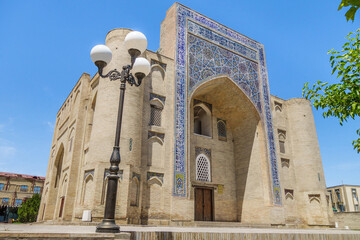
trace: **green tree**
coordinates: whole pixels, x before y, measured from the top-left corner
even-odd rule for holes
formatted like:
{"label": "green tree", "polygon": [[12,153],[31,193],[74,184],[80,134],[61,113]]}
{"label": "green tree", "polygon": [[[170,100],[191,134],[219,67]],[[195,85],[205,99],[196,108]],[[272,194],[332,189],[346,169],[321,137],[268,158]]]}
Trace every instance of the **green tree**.
{"label": "green tree", "polygon": [[[332,70],[332,74],[337,74],[337,78],[341,80],[337,83],[331,84],[325,82],[319,81],[310,88],[309,83],[305,83],[303,90],[303,96],[308,99],[312,100],[313,104],[316,109],[324,109],[323,118],[333,116],[338,118],[341,125],[350,118],[354,119],[360,116],[360,35],[360,28],[354,33],[349,33],[346,38],[348,41],[343,45],[343,49],[339,52],[334,50],[329,51]],[[360,138],[352,142],[354,147],[359,154],[360,151]],[[360,129],[358,129],[357,133],[360,137]]]}
{"label": "green tree", "polygon": [[350,20],[354,21],[355,17],[355,13],[356,13],[360,6],[360,0],[342,0],[338,8],[338,10],[340,10],[344,7],[350,7],[346,13],[345,16],[348,22]]}
{"label": "green tree", "polygon": [[20,222],[35,222],[37,217],[41,198],[39,194],[34,194],[33,196],[25,201],[18,210],[18,214],[19,218],[18,218]]}
{"label": "green tree", "polygon": [[[333,74],[337,73],[337,78],[340,78],[340,82],[335,84],[329,84],[325,82],[319,81],[310,88],[308,83],[304,83],[303,94],[304,97],[313,101],[313,104],[316,109],[326,109],[322,116],[325,117],[333,116],[338,118],[341,125],[350,118],[354,119],[360,116],[360,84],[359,80],[360,76],[360,47],[359,36],[360,28],[354,33],[350,32],[346,38],[348,41],[343,45],[343,49],[339,52],[332,49],[327,54],[331,54],[330,59]],[[360,6],[360,0],[341,0],[338,11],[345,7],[350,7],[345,14],[347,21],[351,20],[354,21],[356,13]],[[354,149],[356,149],[359,154],[360,150],[360,138],[352,142]],[[360,129],[358,129],[357,133],[360,137]]]}

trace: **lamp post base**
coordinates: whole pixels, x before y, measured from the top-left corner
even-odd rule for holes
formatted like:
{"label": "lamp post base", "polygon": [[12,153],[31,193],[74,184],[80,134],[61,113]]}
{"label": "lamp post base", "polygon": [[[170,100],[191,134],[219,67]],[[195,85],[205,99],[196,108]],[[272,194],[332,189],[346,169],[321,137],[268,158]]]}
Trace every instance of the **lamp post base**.
{"label": "lamp post base", "polygon": [[118,233],[120,232],[120,228],[119,226],[115,224],[115,220],[113,219],[103,219],[101,223],[96,227],[96,232],[103,233]]}

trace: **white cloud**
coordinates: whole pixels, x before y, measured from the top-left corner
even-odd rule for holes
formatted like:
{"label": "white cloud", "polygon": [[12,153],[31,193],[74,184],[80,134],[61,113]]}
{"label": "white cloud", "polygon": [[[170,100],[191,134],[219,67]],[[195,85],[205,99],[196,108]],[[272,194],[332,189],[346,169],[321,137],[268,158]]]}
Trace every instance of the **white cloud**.
{"label": "white cloud", "polygon": [[4,158],[9,158],[15,156],[16,152],[16,148],[11,146],[0,146],[0,160]]}
{"label": "white cloud", "polygon": [[52,132],[54,130],[55,126],[55,124],[49,121],[46,122],[46,123]]}
{"label": "white cloud", "polygon": [[15,156],[16,152],[17,152],[16,149],[11,142],[5,139],[1,138],[0,139],[0,163],[2,160],[6,160]]}

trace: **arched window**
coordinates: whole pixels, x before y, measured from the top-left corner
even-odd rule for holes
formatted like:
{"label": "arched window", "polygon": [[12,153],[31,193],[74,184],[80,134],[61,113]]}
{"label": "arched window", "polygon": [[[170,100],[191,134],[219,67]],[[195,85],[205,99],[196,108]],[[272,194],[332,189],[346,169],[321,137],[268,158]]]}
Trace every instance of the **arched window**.
{"label": "arched window", "polygon": [[203,154],[200,154],[196,159],[196,180],[199,181],[205,181],[210,182],[211,180],[210,162],[208,158]]}
{"label": "arched window", "polygon": [[208,136],[212,137],[211,130],[211,113],[210,109],[205,106],[205,104],[201,104],[203,103],[196,105],[194,108],[194,133],[196,134]]}
{"label": "arched window", "polygon": [[224,120],[218,119],[217,124],[218,136],[220,140],[226,140],[227,136],[226,129],[226,124]]}
{"label": "arched window", "polygon": [[163,103],[158,99],[156,98],[150,101],[150,108],[151,106],[150,113],[150,120],[149,125],[160,126],[161,126],[161,119],[162,111],[164,107]]}

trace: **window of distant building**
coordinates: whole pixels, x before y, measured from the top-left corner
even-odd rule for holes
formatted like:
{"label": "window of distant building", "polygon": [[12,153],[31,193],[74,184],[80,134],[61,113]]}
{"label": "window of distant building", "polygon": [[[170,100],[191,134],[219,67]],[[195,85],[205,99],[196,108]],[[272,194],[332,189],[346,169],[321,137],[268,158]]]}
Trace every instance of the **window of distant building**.
{"label": "window of distant building", "polygon": [[358,200],[357,193],[356,194],[356,189],[352,189],[352,195],[354,200]]}
{"label": "window of distant building", "polygon": [[20,206],[22,203],[22,199],[16,199],[15,202],[15,206]]}
{"label": "window of distant building", "polygon": [[344,212],[345,210],[345,205],[344,207],[342,200],[341,202],[341,198],[340,189],[335,189],[335,191],[337,198],[338,201],[337,204],[341,212]]}
{"label": "window of distant building", "polygon": [[27,192],[28,186],[26,185],[21,185],[20,191],[23,192]]}
{"label": "window of distant building", "polygon": [[330,196],[331,203],[333,203],[332,191],[330,190],[328,190],[328,192]]}
{"label": "window of distant building", "polygon": [[34,193],[36,193],[40,194],[40,187],[36,186],[35,188],[34,186]]}
{"label": "window of distant building", "polygon": [[338,202],[342,202],[341,201],[340,189],[335,189],[335,191],[337,198]]}
{"label": "window of distant building", "polygon": [[4,184],[2,183],[0,183],[0,191],[3,191],[4,189]]}
{"label": "window of distant building", "polygon": [[9,201],[9,198],[3,198],[2,201],[3,206],[4,205],[8,205]]}

